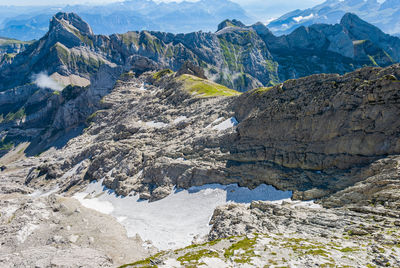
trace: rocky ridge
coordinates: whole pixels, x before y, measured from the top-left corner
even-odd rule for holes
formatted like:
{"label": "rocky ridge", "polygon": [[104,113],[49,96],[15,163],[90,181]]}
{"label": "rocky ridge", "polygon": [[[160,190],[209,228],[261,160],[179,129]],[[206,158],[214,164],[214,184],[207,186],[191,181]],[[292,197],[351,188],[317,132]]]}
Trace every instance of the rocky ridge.
{"label": "rocky ridge", "polygon": [[[339,188],[344,188],[375,174],[373,162],[391,155],[399,154],[398,118],[399,110],[398,99],[399,81],[398,64],[385,69],[365,68],[343,76],[333,75],[319,75],[297,80],[291,80],[272,88],[264,88],[252,91],[239,97],[234,109],[236,117],[240,123],[238,127],[237,142],[230,146],[230,161],[231,171],[237,172],[238,176],[252,182],[261,180],[281,188],[287,186],[288,178],[293,178],[290,182],[298,183],[295,189],[300,190],[300,185],[312,187],[299,195],[320,197]],[[279,176],[279,186],[273,183],[275,176]]]}
{"label": "rocky ridge", "polygon": [[[110,92],[119,76],[123,73],[132,70],[137,76],[147,71],[168,68],[178,72],[188,61],[204,70],[203,77],[237,90],[244,91],[259,87],[277,84],[288,79],[301,77],[316,73],[344,73],[366,65],[386,66],[398,61],[399,39],[386,35],[375,27],[350,14],[344,15],[341,25],[316,25],[300,29],[287,36],[276,37],[261,23],[250,26],[246,26],[238,20],[227,20],[220,24],[216,33],[195,32],[188,34],[175,34],[145,31],[106,36],[93,34],[90,26],[74,13],[57,13],[51,21],[48,33],[41,39],[33,43],[20,53],[9,59],[0,66],[1,116],[0,129],[1,137],[0,154],[3,154],[15,145],[27,141],[31,141],[30,154],[37,154],[54,145],[54,141],[77,135],[84,126],[86,118],[99,109],[98,100]],[[38,74],[44,75],[59,87],[65,88],[63,93],[47,88],[35,80]]]}
{"label": "rocky ridge", "polygon": [[221,21],[230,17],[246,21],[250,21],[249,17],[239,4],[233,2],[228,0],[204,0],[193,2],[163,2],[144,0],[137,0],[133,1],[125,1],[95,4],[93,3],[89,4],[85,3],[64,5],[53,4],[42,6],[30,6],[26,7],[16,6],[0,6],[8,11],[1,12],[2,24],[0,31],[0,36],[5,36],[25,40],[39,39],[46,33],[46,29],[49,21],[55,12],[61,11],[66,12],[73,12],[78,14],[91,25],[95,33],[105,35],[109,35],[115,33],[122,33],[134,30],[156,30],[174,33],[187,33],[195,31],[215,31],[217,24]]}

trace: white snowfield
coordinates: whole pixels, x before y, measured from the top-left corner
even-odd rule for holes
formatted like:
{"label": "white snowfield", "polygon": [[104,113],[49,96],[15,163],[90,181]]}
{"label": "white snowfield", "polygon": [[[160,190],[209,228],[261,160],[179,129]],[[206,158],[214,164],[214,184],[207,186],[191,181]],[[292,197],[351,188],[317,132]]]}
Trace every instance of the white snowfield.
{"label": "white snowfield", "polygon": [[209,221],[216,207],[230,202],[249,203],[256,200],[271,201],[278,201],[289,200],[293,193],[276,190],[273,186],[262,185],[253,190],[235,185],[207,185],[200,187],[193,187],[187,190],[177,190],[172,194],[166,198],[155,202],[142,201],[136,196],[130,196],[126,197],[116,196],[114,192],[103,187],[101,181],[89,184],[85,192],[79,193],[74,196],[84,206],[115,217],[126,229],[129,237],[134,237],[137,233],[144,241],[151,240],[154,246],[161,250],[180,248],[190,245],[194,238],[206,236],[210,230]]}
{"label": "white snowfield", "polygon": [[[221,121],[225,119],[222,117],[215,120],[215,121],[206,127],[206,129],[211,128],[211,126],[213,130],[222,131],[237,126],[239,122],[237,120],[235,117],[232,117],[222,122]],[[218,123],[220,124],[216,125],[214,125]],[[220,121],[222,123],[219,123]]]}

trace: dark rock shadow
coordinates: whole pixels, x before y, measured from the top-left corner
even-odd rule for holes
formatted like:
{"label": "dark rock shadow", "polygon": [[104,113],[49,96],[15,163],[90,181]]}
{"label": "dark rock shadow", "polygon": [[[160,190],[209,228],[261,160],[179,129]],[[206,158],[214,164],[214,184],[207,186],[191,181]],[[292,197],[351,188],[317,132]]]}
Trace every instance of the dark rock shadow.
{"label": "dark rock shadow", "polygon": [[228,185],[227,186],[216,184],[211,184],[197,187],[192,187],[187,191],[192,194],[203,190],[212,189],[210,190],[220,189],[226,191],[227,195],[226,200],[228,203],[229,201],[239,203],[250,203],[253,201],[276,201],[284,199],[289,199],[293,196],[291,191],[281,191],[272,186],[263,184],[252,190],[248,188],[244,187],[240,187],[236,184]]}
{"label": "dark rock shadow", "polygon": [[35,156],[47,150],[52,147],[59,149],[63,148],[70,140],[82,134],[85,127],[84,125],[81,125],[74,128],[72,128],[66,132],[60,132],[54,135],[48,140],[43,140],[39,137],[36,139],[34,139],[25,151],[26,156],[31,157],[31,156]]}

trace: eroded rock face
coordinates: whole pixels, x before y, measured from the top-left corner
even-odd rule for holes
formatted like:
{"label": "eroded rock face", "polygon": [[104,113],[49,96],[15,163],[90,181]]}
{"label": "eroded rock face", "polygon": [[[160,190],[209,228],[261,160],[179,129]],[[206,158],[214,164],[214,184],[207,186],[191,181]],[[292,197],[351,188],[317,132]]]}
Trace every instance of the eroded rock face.
{"label": "eroded rock face", "polygon": [[[112,93],[104,97],[101,102],[102,109],[94,114],[90,119],[91,124],[82,135],[70,141],[61,154],[57,151],[49,151],[42,165],[30,173],[26,183],[35,187],[46,181],[53,185],[57,184],[64,190],[77,191],[90,181],[104,179],[104,185],[115,190],[118,194],[127,195],[133,191],[139,193],[143,199],[157,200],[170,194],[175,186],[183,188],[211,183],[228,184],[234,182],[225,175],[225,159],[228,151],[223,151],[221,145],[230,142],[230,135],[235,129],[229,126],[233,113],[229,107],[234,98],[230,97],[205,98],[200,96],[193,96],[181,89],[179,84],[172,81],[157,82],[159,86],[146,85],[144,80],[145,76],[138,79],[131,75],[126,75],[121,77]],[[217,128],[222,122],[229,120],[228,127]]]}
{"label": "eroded rock face", "polygon": [[186,61],[178,71],[176,74],[177,77],[182,75],[185,74],[193,75],[200,78],[204,79],[208,79],[207,78],[205,75],[204,71],[201,67],[197,66],[191,62],[190,61]]}
{"label": "eroded rock face", "polygon": [[375,210],[368,208],[368,206],[375,205],[380,205],[386,209],[386,212],[381,210],[380,214],[390,214],[400,210],[400,158],[397,156],[392,156],[387,158],[381,159],[375,162],[368,167],[363,169],[359,177],[364,179],[353,186],[349,187],[330,196],[320,202],[326,207],[339,207],[354,204],[365,206],[364,209],[360,209],[361,212],[370,212]]}
{"label": "eroded rock face", "polygon": [[400,85],[398,81],[400,76],[399,65],[383,69],[366,68],[343,76],[333,75],[317,75],[297,80],[291,80],[273,88],[257,90],[244,94],[237,99],[234,110],[236,116],[240,122],[236,142],[230,146],[231,171],[239,177],[250,177],[249,181],[259,180],[276,181],[283,186],[295,183],[298,189],[312,185],[324,190],[330,191],[364,178],[358,174],[359,168],[387,155],[395,155],[400,153],[399,128],[400,101],[399,96]]}
{"label": "eroded rock face", "polygon": [[[215,210],[210,222],[213,226],[209,236],[210,240],[240,235],[244,235],[248,233],[305,233],[309,236],[320,236],[331,237],[336,235],[349,234],[351,229],[355,235],[379,234],[381,231],[379,227],[374,226],[376,222],[384,222],[388,229],[396,228],[396,221],[400,216],[399,211],[395,211],[385,210],[379,207],[371,207],[366,214],[366,210],[362,211],[362,207],[350,207],[350,209],[324,209],[317,206],[299,202],[284,202],[281,204],[274,204],[270,202],[256,201],[249,206],[238,204],[230,204],[219,207]],[[348,222],[348,218],[352,218],[352,222]],[[376,218],[370,217],[374,214]]]}

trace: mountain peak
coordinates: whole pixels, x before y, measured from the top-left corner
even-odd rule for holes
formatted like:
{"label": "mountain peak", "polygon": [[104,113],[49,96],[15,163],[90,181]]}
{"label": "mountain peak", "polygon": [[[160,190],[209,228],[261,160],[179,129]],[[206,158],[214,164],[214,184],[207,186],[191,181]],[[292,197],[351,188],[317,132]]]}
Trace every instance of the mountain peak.
{"label": "mountain peak", "polygon": [[365,22],[359,18],[356,14],[352,13],[346,13],[342,18],[340,24],[344,25],[352,23],[361,22]]}
{"label": "mountain peak", "polygon": [[378,38],[378,36],[385,35],[380,29],[373,25],[363,20],[359,17],[356,15],[352,13],[346,13],[342,18],[340,24],[348,30],[350,35],[353,39],[356,38],[364,40],[368,39],[372,41],[378,41],[374,39]]}
{"label": "mountain peak", "polygon": [[225,20],[218,25],[218,31],[219,31],[227,27],[245,27],[245,23],[244,25],[241,21],[235,19],[231,20],[227,19]]}
{"label": "mountain peak", "polygon": [[74,28],[84,35],[93,35],[93,32],[91,28],[88,23],[87,23],[80,17],[77,14],[73,13],[68,13],[60,12],[53,16],[53,17],[50,22],[50,31],[56,29],[61,26],[63,28],[73,29]]}

